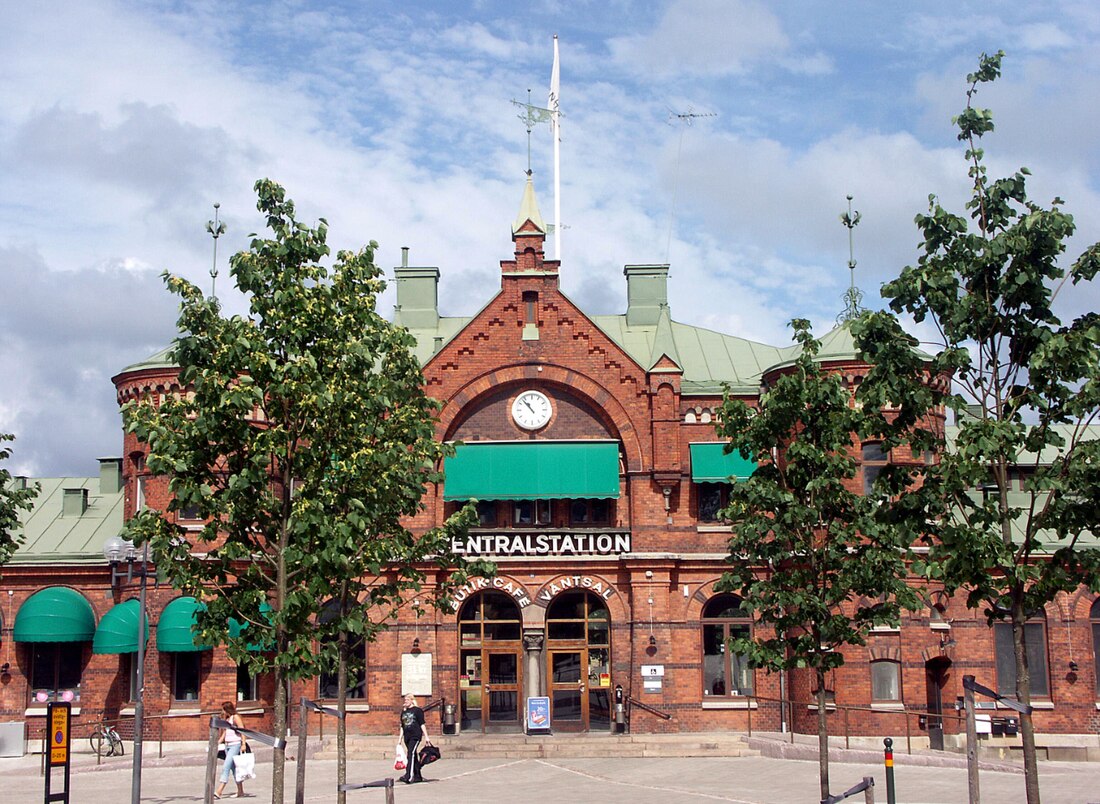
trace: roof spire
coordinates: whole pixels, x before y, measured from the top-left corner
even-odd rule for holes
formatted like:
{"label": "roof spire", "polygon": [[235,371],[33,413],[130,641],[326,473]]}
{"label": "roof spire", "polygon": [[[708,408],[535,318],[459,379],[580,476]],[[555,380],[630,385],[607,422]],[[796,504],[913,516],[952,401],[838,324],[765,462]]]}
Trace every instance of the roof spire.
{"label": "roof spire", "polygon": [[529,169],[526,173],[527,177],[519,211],[512,228],[513,235],[517,234],[525,224],[529,221],[545,236],[546,226],[540,213],[533,185],[532,173]]}
{"label": "roof spire", "polygon": [[852,207],[853,195],[847,195],[848,211],[840,216],[841,223],[848,229],[849,247],[849,257],[848,266],[850,273],[850,286],[842,298],[845,304],[844,308],[836,320],[839,325],[856,318],[865,310],[862,306],[863,293],[856,286],[854,276],[856,261],[854,257],[853,230],[860,221],[862,215],[857,211],[853,212]]}

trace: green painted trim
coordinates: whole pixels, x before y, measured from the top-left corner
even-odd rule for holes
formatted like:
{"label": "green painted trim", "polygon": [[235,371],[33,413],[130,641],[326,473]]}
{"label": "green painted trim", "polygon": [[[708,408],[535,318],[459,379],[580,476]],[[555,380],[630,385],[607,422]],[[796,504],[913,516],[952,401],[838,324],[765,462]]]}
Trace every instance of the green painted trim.
{"label": "green painted trim", "polygon": [[[138,651],[138,636],[137,631],[140,612],[140,604],[138,600],[131,599],[115,606],[102,617],[93,639],[93,654],[111,654],[134,653]],[[145,644],[149,644],[149,620],[146,616],[143,621]]]}
{"label": "green painted trim", "polygon": [[615,499],[619,497],[619,447],[615,442],[511,442],[459,444],[455,456],[445,459],[444,500],[514,500],[583,498],[590,499]]}
{"label": "green painted trim", "polygon": [[40,590],[24,602],[17,613],[13,629],[13,640],[17,642],[84,642],[93,640],[96,628],[94,611],[86,598],[74,590],[67,587],[56,586]]}
{"label": "green painted trim", "polygon": [[696,483],[711,482],[719,482],[730,483],[731,479],[744,480],[751,476],[758,466],[754,460],[743,458],[739,452],[725,453],[726,442],[698,443],[689,445],[691,460],[692,481]]}

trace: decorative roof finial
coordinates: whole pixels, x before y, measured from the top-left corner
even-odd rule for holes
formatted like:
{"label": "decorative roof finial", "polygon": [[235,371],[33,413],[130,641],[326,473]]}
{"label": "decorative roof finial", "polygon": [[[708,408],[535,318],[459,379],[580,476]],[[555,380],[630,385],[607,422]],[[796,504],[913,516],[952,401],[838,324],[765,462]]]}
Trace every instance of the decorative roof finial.
{"label": "decorative roof finial", "polygon": [[517,116],[525,125],[527,133],[527,176],[532,175],[531,158],[531,137],[534,126],[540,123],[550,123],[556,113],[552,110],[536,106],[531,103],[531,96],[532,90],[528,88],[528,100],[524,104],[513,99],[511,103],[523,110]]}
{"label": "decorative roof finial", "polygon": [[216,298],[216,279],[218,275],[217,256],[217,245],[218,239],[226,230],[226,225],[219,220],[219,215],[220,203],[216,202],[213,204],[215,211],[215,219],[206,223],[206,231],[212,235],[214,243],[213,254],[213,262],[210,274],[212,280],[211,293],[211,298]]}
{"label": "decorative roof finial", "polygon": [[860,221],[862,215],[857,211],[853,212],[852,207],[853,195],[847,195],[848,211],[840,216],[841,223],[848,229],[849,237],[849,258],[848,265],[850,272],[850,285],[843,297],[845,307],[837,318],[837,323],[841,324],[859,317],[864,310],[862,306],[863,293],[856,286],[854,276],[856,261],[854,257],[853,230]]}

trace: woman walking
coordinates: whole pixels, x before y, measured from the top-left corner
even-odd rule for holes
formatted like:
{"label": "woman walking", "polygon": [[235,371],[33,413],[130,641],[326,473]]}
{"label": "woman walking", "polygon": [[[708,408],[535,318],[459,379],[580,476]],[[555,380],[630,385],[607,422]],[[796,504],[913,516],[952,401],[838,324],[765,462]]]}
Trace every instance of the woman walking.
{"label": "woman walking", "polygon": [[403,740],[407,755],[407,762],[404,775],[400,780],[407,784],[423,782],[418,754],[421,743],[431,745],[426,729],[423,709],[416,705],[416,700],[413,694],[409,693],[404,696],[403,706],[400,716],[399,738]]}
{"label": "woman walking", "polygon": [[[238,729],[244,727],[243,720],[236,710],[235,704],[230,701],[225,701],[221,708],[223,719],[230,723],[233,727],[222,729],[219,738],[219,743],[225,743],[225,758],[217,788],[214,795],[215,799],[220,799],[227,784],[231,777],[235,777],[236,757],[247,749],[247,738]],[[246,796],[242,782],[235,779],[237,790],[237,797],[241,798]]]}

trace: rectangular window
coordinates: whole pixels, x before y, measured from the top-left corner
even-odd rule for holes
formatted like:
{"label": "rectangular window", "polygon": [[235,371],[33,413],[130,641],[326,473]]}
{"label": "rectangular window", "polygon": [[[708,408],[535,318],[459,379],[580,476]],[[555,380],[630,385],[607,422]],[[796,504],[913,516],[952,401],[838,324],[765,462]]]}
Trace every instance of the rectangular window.
{"label": "rectangular window", "polygon": [[900,685],[900,663],[889,660],[879,660],[871,663],[872,701],[887,701],[892,702],[901,700]]}
{"label": "rectangular window", "polygon": [[701,483],[696,485],[697,493],[698,519],[704,522],[717,522],[720,518],[720,513],[728,504],[728,490],[726,484],[716,483]]}
{"label": "rectangular window", "polygon": [[607,524],[610,520],[611,513],[609,500],[604,499],[577,499],[569,501],[570,525],[596,525]]}
{"label": "rectangular window", "polygon": [[201,652],[195,651],[193,652],[181,652],[172,654],[173,667],[172,684],[172,697],[175,702],[194,702],[198,700],[200,684]]}
{"label": "rectangular window", "polygon": [[478,517],[480,527],[495,527],[497,523],[496,519],[497,505],[496,501],[479,501],[476,505]]}
{"label": "rectangular window", "polygon": [[1096,694],[1098,699],[1100,699],[1100,622],[1092,622],[1092,633],[1095,671],[1094,674],[1096,686]]}
{"label": "rectangular window", "polygon": [[522,526],[545,525],[550,523],[551,504],[549,500],[520,500],[513,503],[513,524]]}
{"label": "rectangular window", "polygon": [[236,678],[236,701],[255,701],[259,699],[257,677],[250,672],[245,664],[237,665]]}
{"label": "rectangular window", "polygon": [[747,638],[750,634],[750,626],[716,623],[703,623],[703,686],[705,696],[744,696],[753,694],[753,676],[747,658],[740,654],[732,653],[728,650],[728,640],[738,638]]}
{"label": "rectangular window", "polygon": [[[348,686],[346,694],[347,699],[366,699],[366,647],[365,643],[360,642],[348,668],[347,678]],[[319,677],[318,682],[319,698],[333,700],[338,698],[339,690],[337,674],[335,670],[331,672],[322,672]]]}
{"label": "rectangular window", "polygon": [[138,697],[138,684],[137,673],[138,669],[137,652],[124,655],[127,665],[128,687],[128,696],[127,701],[132,702],[136,701]]}
{"label": "rectangular window", "polygon": [[202,519],[201,511],[198,505],[194,504],[189,504],[181,509],[178,514],[178,519],[181,521],[198,521]]}
{"label": "rectangular window", "polygon": [[32,643],[30,696],[32,703],[45,703],[51,701],[78,701],[80,697],[80,688],[84,643],[44,643]]}
{"label": "rectangular window", "polygon": [[146,501],[146,476],[137,477],[136,486],[136,493],[135,510],[139,512],[145,510],[147,504]]}
{"label": "rectangular window", "polygon": [[[1030,682],[1030,695],[1038,697],[1049,697],[1048,671],[1046,655],[1045,625],[1041,622],[1030,622],[1025,624],[1025,636]],[[1016,670],[1011,623],[998,622],[994,624],[997,678],[997,690],[999,694],[1016,698]]]}
{"label": "rectangular window", "polygon": [[863,495],[872,495],[875,481],[882,473],[889,459],[889,454],[880,443],[868,443],[863,445],[861,454],[863,477]]}

